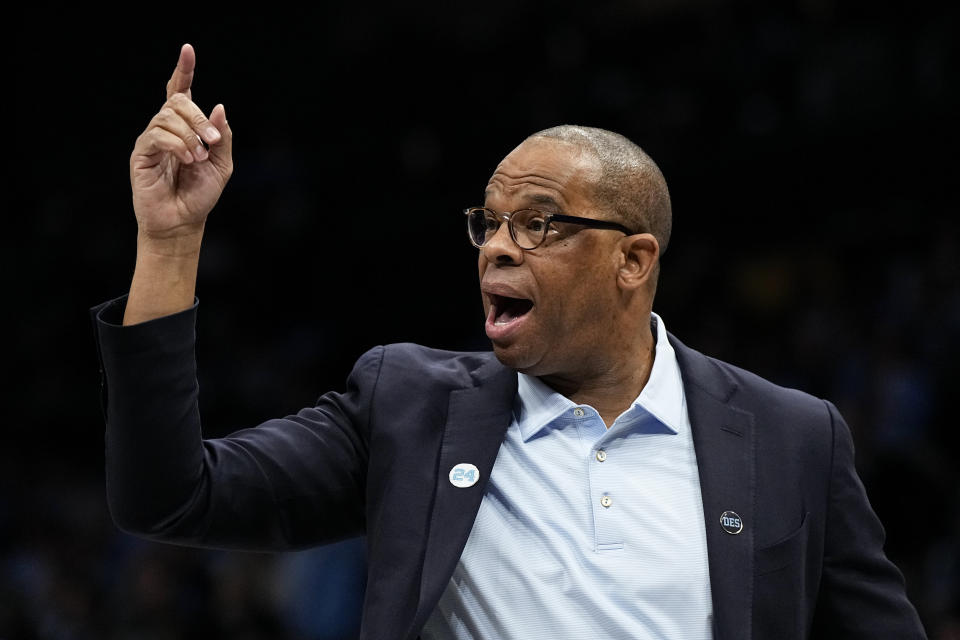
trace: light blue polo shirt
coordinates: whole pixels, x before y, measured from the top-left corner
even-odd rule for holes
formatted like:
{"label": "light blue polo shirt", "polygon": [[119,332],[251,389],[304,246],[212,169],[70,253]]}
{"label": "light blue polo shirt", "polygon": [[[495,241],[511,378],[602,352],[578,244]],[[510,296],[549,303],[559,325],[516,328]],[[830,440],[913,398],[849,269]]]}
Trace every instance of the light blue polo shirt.
{"label": "light blue polo shirt", "polygon": [[662,320],[653,313],[656,342],[654,362],[648,383],[630,408],[608,428],[590,405],[577,405],[536,378],[519,373],[517,407],[494,466],[473,527],[455,572],[422,633],[423,640],[472,639],[554,640],[616,638],[701,639],[712,638],[712,610],[703,509],[694,446],[679,367]]}

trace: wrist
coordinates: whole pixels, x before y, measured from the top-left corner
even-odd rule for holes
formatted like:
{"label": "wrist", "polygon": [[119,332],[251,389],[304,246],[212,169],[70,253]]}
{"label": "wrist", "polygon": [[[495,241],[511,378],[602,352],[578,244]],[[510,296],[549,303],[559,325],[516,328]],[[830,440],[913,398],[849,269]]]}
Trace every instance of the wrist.
{"label": "wrist", "polygon": [[137,257],[123,320],[124,325],[136,324],[181,311],[190,307],[194,300],[199,258],[199,237],[180,236],[161,240],[154,238],[138,238]]}
{"label": "wrist", "polygon": [[138,258],[183,259],[196,259],[199,255],[203,237],[204,223],[188,227],[179,227],[176,233],[165,233],[159,235],[139,228],[137,239],[137,250]]}

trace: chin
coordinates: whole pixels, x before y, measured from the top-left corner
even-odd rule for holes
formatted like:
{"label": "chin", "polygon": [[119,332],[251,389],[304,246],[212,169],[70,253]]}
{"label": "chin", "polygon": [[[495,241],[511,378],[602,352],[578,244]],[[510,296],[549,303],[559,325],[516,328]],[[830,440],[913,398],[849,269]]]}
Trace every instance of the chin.
{"label": "chin", "polygon": [[532,375],[538,375],[536,371],[538,360],[531,352],[529,348],[525,348],[515,344],[507,346],[499,346],[495,343],[492,343],[494,353],[498,360],[506,367],[517,371],[521,373]]}

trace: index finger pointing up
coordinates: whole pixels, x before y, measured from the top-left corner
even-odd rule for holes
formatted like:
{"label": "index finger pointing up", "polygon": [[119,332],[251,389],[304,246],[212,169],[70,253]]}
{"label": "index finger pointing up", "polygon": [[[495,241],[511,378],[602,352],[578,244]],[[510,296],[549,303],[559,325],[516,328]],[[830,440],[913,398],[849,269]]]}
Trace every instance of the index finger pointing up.
{"label": "index finger pointing up", "polygon": [[177,93],[185,93],[188,98],[192,98],[190,89],[192,82],[194,73],[196,56],[193,47],[189,44],[184,44],[181,49],[177,65],[170,79],[167,84],[167,99]]}

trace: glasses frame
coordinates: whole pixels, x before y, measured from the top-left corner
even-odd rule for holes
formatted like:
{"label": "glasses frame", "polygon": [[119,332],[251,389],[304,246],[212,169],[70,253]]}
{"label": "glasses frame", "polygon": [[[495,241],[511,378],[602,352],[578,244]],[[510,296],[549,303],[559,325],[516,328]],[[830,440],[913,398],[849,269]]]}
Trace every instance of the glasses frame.
{"label": "glasses frame", "polygon": [[[467,218],[467,226],[468,236],[472,244],[480,250],[490,242],[489,238],[482,244],[478,244],[474,239],[470,229],[470,216],[477,211],[483,211],[491,213],[497,218],[507,223],[508,231],[512,241],[520,248],[527,251],[536,249],[546,241],[551,223],[556,222],[575,224],[591,228],[614,230],[619,231],[628,236],[638,233],[616,222],[563,214],[547,213],[535,208],[528,207],[511,212],[498,212],[487,207],[471,207],[464,210],[464,214]],[[524,247],[518,240],[512,216],[523,211],[532,211],[543,217],[545,223],[543,233],[538,243],[531,247]],[[490,235],[491,239],[496,231]]]}

